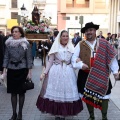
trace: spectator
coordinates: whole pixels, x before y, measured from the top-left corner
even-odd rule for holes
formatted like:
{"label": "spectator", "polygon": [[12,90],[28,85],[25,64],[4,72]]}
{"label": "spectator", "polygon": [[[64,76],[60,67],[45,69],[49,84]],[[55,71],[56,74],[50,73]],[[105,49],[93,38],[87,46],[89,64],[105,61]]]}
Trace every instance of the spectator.
{"label": "spectator", "polygon": [[[7,73],[7,93],[9,93],[11,94],[11,98],[12,108],[13,114],[10,120],[22,120],[22,111],[24,103],[25,97],[25,92],[26,92],[22,87],[26,79],[29,78],[29,80],[32,76],[31,77],[32,60],[31,49],[29,43],[25,37],[24,38],[24,33],[22,28],[18,26],[13,26],[11,30],[12,36],[13,37],[9,37],[9,39],[5,42],[6,46],[5,52],[3,65],[4,69],[3,71],[3,75],[4,77]],[[17,110],[17,102],[19,101],[19,110],[17,115],[17,113],[16,108]],[[19,95],[19,99],[18,101],[17,98],[17,94]],[[7,72],[6,70],[7,68]]]}
{"label": "spectator", "polygon": [[98,36],[97,37],[97,38],[101,38],[105,39],[106,38],[102,35],[102,31],[100,31]]}
{"label": "spectator", "polygon": [[111,33],[107,33],[107,37],[106,39],[108,42],[111,38]]}
{"label": "spectator", "polygon": [[2,73],[3,69],[2,65],[3,63],[3,37],[4,36],[0,35],[0,76]]}
{"label": "spectator", "polygon": [[80,41],[82,40],[80,36],[79,37],[79,33],[75,33],[74,38],[72,40],[73,45],[76,46],[79,42]]}
{"label": "spectator", "polygon": [[54,36],[50,37],[51,42],[53,43],[55,40],[55,39],[57,36],[59,32],[60,31],[55,30],[53,35]]}

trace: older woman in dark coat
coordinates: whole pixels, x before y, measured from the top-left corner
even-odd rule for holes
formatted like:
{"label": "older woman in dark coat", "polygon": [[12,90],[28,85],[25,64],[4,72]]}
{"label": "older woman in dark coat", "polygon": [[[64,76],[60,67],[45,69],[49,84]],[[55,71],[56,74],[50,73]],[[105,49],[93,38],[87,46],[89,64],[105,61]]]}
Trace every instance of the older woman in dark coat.
{"label": "older woman in dark coat", "polygon": [[[4,76],[6,73],[6,68],[7,70],[7,93],[11,93],[11,99],[13,114],[10,120],[22,120],[22,109],[24,104],[25,96],[25,92],[26,92],[22,87],[26,79],[27,78],[31,78],[32,59],[31,50],[29,43],[25,37],[24,38],[24,33],[22,28],[18,26],[15,26],[11,28],[12,37],[9,37],[5,43],[6,45],[5,53],[4,57],[3,66],[4,67],[3,74]],[[17,105],[17,93],[19,96],[19,109],[18,114],[16,113]]]}
{"label": "older woman in dark coat", "polygon": [[3,71],[2,67],[3,61],[3,38],[0,34],[0,74],[2,74],[2,69]]}

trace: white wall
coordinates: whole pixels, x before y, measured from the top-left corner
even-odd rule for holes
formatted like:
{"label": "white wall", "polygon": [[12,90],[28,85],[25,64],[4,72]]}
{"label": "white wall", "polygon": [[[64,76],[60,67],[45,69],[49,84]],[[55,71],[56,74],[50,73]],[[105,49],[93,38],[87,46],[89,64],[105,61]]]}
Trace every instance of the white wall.
{"label": "white wall", "polygon": [[53,24],[57,24],[57,0],[46,0],[45,13],[47,17],[51,16],[52,18],[51,23]]}
{"label": "white wall", "polygon": [[57,0],[46,0],[46,3],[55,4],[57,3]]}
{"label": "white wall", "polygon": [[[107,36],[106,35],[108,31],[109,33],[108,27],[109,29],[109,23],[108,25],[109,22],[108,17],[109,19],[109,15],[107,14],[78,14],[80,15],[76,14],[66,14],[67,17],[70,17],[70,20],[66,20],[66,29],[71,28],[79,28],[79,30],[77,29],[70,30],[71,32],[78,32],[81,28],[81,24],[79,22],[79,16],[84,16],[83,21],[84,21],[82,26],[84,27],[87,22],[94,22],[92,23],[100,25],[98,32],[97,30],[97,35],[100,29],[101,30],[103,31],[103,35]],[[75,20],[75,16],[78,16],[78,20]],[[71,34],[73,35],[74,33]]]}
{"label": "white wall", "polygon": [[[66,14],[67,17],[70,17],[70,20],[66,20],[66,27],[69,28],[67,27],[79,28],[80,27],[79,20],[79,16],[83,16],[84,21],[83,19],[84,23],[83,21],[83,26],[88,22],[93,22],[95,24],[99,24],[100,26],[100,28],[108,28],[108,19],[109,15],[103,14],[84,14],[80,15],[74,14]],[[78,16],[78,20],[75,20],[75,16]]]}

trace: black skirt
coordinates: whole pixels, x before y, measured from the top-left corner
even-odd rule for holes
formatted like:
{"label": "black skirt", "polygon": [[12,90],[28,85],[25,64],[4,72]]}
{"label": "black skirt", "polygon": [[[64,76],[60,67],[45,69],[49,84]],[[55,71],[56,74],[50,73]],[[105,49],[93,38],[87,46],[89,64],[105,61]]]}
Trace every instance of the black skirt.
{"label": "black skirt", "polygon": [[[78,92],[82,94],[84,93],[84,89],[87,79],[89,73],[82,71],[84,70],[79,70],[77,82]],[[109,84],[108,89],[106,95],[110,94],[111,93],[112,85],[110,79],[109,80]]]}
{"label": "black skirt", "polygon": [[24,82],[25,81],[28,74],[28,69],[27,68],[23,68],[23,69],[16,70],[10,69],[7,70],[7,93],[22,94],[26,92],[26,91],[22,89],[22,86]]}

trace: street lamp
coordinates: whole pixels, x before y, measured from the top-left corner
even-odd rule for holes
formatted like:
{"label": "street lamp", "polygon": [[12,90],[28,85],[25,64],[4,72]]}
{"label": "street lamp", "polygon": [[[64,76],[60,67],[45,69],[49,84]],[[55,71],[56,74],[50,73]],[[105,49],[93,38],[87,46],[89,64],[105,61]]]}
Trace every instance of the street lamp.
{"label": "street lamp", "polygon": [[23,27],[27,24],[28,16],[28,12],[23,3],[23,6],[19,9],[21,9],[21,23],[23,26]]}
{"label": "street lamp", "polygon": [[[83,23],[84,19],[83,21],[83,16],[79,16],[79,22],[81,25],[81,30],[82,28]],[[81,39],[82,37],[82,32],[81,34]]]}

